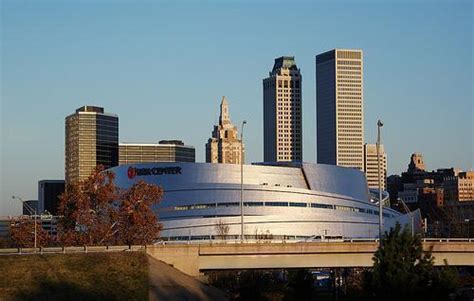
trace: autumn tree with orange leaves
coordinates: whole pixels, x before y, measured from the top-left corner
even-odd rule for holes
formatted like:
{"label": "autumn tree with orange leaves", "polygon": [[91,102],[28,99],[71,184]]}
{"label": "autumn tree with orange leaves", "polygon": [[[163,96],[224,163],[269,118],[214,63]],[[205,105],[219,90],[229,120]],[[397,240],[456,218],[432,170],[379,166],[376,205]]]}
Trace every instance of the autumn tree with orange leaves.
{"label": "autumn tree with orange leaves", "polygon": [[61,198],[59,209],[60,217],[58,223],[58,240],[65,245],[87,245],[150,244],[158,238],[161,227],[151,207],[160,201],[163,193],[160,187],[140,181],[136,183],[128,189],[120,190],[114,183],[114,174],[109,171],[104,171],[102,167],[97,167],[91,176],[85,180],[69,185]]}
{"label": "autumn tree with orange leaves", "polygon": [[[37,228],[37,245],[42,247],[56,245],[70,246],[97,245],[115,245],[150,244],[158,238],[162,227],[152,209],[153,205],[158,204],[162,197],[163,193],[161,188],[155,185],[139,181],[128,189],[119,189],[114,183],[114,174],[99,165],[88,178],[68,185],[65,192],[60,198],[57,223],[57,235],[53,237],[43,230],[38,221]],[[34,240],[34,221],[29,217],[12,221],[11,233],[13,245],[20,247],[32,247]]]}
{"label": "autumn tree with orange leaves", "polygon": [[[12,243],[14,247],[30,248],[34,247],[34,242],[35,220],[31,217],[20,216],[22,217],[15,218],[11,220],[10,234]],[[55,242],[55,237],[50,234],[41,227],[41,223],[38,219],[36,222],[36,231],[37,247],[52,246]]]}
{"label": "autumn tree with orange leaves", "polygon": [[68,185],[66,191],[60,198],[58,226],[58,239],[65,245],[93,245],[116,244],[115,234],[117,227],[118,211],[114,204],[117,200],[118,192],[114,182],[114,174],[108,171],[103,171],[103,167],[97,167],[90,177],[84,180]]}
{"label": "autumn tree with orange leaves", "polygon": [[163,226],[157,223],[156,216],[150,208],[154,204],[161,198],[162,194],[161,188],[155,185],[148,184],[143,181],[138,181],[135,185],[121,194],[121,199],[117,226],[118,234],[117,238],[121,243],[126,245],[137,244],[143,245],[152,242],[157,239],[159,233]]}

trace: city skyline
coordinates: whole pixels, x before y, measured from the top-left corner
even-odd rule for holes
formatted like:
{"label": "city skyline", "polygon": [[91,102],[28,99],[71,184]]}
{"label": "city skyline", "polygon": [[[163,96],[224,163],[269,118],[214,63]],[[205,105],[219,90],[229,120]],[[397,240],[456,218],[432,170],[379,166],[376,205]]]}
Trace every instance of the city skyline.
{"label": "city skyline", "polygon": [[[116,46],[122,36],[136,42],[147,41],[128,32],[115,31],[105,21],[118,21],[117,15],[112,14],[103,20],[90,20],[100,31],[89,40],[78,23],[84,16],[72,14],[74,6],[59,5],[59,11],[72,16],[72,20],[64,20],[64,15],[55,15],[38,5],[33,10],[7,2],[3,10],[2,83],[2,164],[0,210],[4,212],[4,203],[8,202],[17,207],[10,199],[11,195],[19,195],[26,199],[34,198],[38,179],[62,178],[64,168],[64,137],[63,128],[64,116],[81,105],[99,105],[121,117],[120,141],[156,141],[170,138],[183,140],[196,147],[196,161],[204,162],[204,151],[201,146],[207,139],[209,126],[217,123],[214,99],[224,94],[233,100],[235,111],[233,119],[236,125],[245,118],[248,122],[246,130],[247,162],[263,161],[263,129],[261,97],[261,80],[268,71],[268,60],[284,55],[295,56],[303,77],[303,137],[304,161],[315,162],[316,153],[315,134],[314,55],[339,47],[360,49],[364,51],[365,79],[365,143],[375,143],[376,121],[380,117],[385,123],[382,139],[389,157],[389,175],[406,169],[409,155],[414,152],[424,153],[428,169],[453,166],[466,170],[472,169],[472,74],[468,69],[472,70],[472,46],[467,38],[473,39],[470,24],[469,3],[457,2],[455,7],[427,7],[434,12],[423,26],[408,30],[416,15],[422,13],[423,5],[415,5],[415,12],[406,12],[409,17],[399,30],[394,29],[402,19],[390,17],[386,20],[389,26],[379,33],[404,33],[412,35],[403,38],[408,45],[397,45],[398,49],[376,43],[365,35],[362,42],[343,32],[326,35],[321,43],[316,37],[310,45],[266,47],[257,41],[257,32],[249,37],[238,36],[237,40],[257,43],[258,47],[238,48],[242,53],[234,53],[235,41],[225,46],[229,53],[210,54],[215,60],[211,68],[204,73],[215,77],[203,76],[210,85],[204,85],[202,80],[187,77],[185,71],[190,65],[200,70],[211,61],[194,62],[207,48],[198,43],[197,51],[185,52],[179,49],[177,57],[170,52],[183,42],[163,29],[157,30],[176,43],[157,54],[140,49],[133,49],[125,46],[109,58],[99,46],[106,46],[94,39],[109,31],[114,33],[107,43],[108,47]],[[66,22],[72,29],[71,35],[88,42],[84,53],[75,52],[68,43],[70,37],[57,27],[58,22]],[[145,36],[154,32],[142,22],[152,22],[151,14],[145,14],[145,21],[134,18],[140,9],[134,8],[126,21],[137,21]],[[204,41],[218,40],[230,41],[223,31],[216,29]],[[125,49],[146,54],[145,58],[139,58],[135,61],[125,59]],[[319,26],[325,18],[313,20],[299,8],[298,12],[306,16],[294,22],[314,22],[314,26]],[[422,49],[406,47],[418,37],[426,37]],[[216,13],[217,21],[235,14],[221,7],[221,14]],[[301,38],[311,38],[310,31],[295,34],[291,39],[301,42]],[[449,66],[438,66],[441,53],[450,58]],[[194,17],[209,14],[204,7],[194,15],[185,8],[184,13]],[[184,37],[190,37],[187,26],[182,26],[176,31]],[[239,21],[232,19],[223,28],[232,30]],[[404,78],[391,87],[384,78],[392,80],[397,77]],[[46,41],[34,40],[34,33],[43,33]],[[28,13],[34,16],[27,23],[18,24]],[[39,43],[35,53],[25,59],[35,43]],[[176,90],[178,84],[185,85],[191,92]],[[251,14],[251,24],[260,23],[256,15]],[[132,78],[142,71],[146,73],[137,81]],[[117,71],[124,66],[131,77]],[[420,77],[416,70],[425,69],[424,77]],[[464,28],[461,32],[449,32],[453,28]],[[258,4],[255,10],[262,11],[265,5]],[[182,106],[188,106],[190,113],[182,112]],[[105,13],[105,7],[98,4],[100,13]],[[66,54],[58,52],[55,45],[64,50]],[[377,4],[369,9],[376,14]],[[249,33],[251,28],[245,25],[244,32]],[[438,41],[440,32],[445,42]],[[76,62],[68,57],[74,53]],[[164,53],[167,62],[160,60]],[[55,62],[48,57],[52,52]],[[443,24],[447,25],[447,29],[439,28]],[[411,127],[406,120],[413,120]],[[160,67],[154,61],[165,64]],[[290,26],[290,31],[299,24]]]}

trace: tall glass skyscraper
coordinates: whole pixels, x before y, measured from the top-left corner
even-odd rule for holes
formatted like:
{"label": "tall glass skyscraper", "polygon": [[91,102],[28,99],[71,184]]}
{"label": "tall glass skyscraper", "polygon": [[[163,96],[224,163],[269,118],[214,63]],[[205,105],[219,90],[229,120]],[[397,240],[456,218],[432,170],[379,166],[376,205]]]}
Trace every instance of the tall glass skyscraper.
{"label": "tall glass skyscraper", "polygon": [[276,59],[273,68],[268,77],[263,80],[264,124],[264,162],[277,162],[284,161],[301,162],[303,159],[302,134],[302,96],[301,91],[302,79],[300,71],[295,62],[294,57],[285,56]]}
{"label": "tall glass skyscraper", "polygon": [[106,168],[117,166],[119,158],[119,138],[118,116],[114,114],[105,113],[103,108],[92,106],[84,106],[77,109],[75,113],[66,117],[65,124],[66,131],[65,152],[65,179],[67,184],[82,180],[88,177],[97,165],[102,165]]}
{"label": "tall glass skyscraper", "polygon": [[317,163],[337,165],[364,170],[364,124],[363,101],[363,54],[361,50],[341,49],[334,49],[316,56],[316,61],[317,135]]}

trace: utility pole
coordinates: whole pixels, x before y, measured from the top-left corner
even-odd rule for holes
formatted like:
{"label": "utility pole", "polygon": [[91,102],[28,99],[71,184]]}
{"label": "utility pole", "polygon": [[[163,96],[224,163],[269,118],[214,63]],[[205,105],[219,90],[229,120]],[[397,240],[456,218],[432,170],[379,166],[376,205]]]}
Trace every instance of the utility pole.
{"label": "utility pole", "polygon": [[376,147],[377,153],[378,171],[378,175],[379,197],[379,239],[380,245],[382,244],[383,226],[383,212],[382,191],[381,170],[380,154],[381,136],[381,128],[383,124],[380,119],[379,121],[378,119],[377,126],[377,142]]}
{"label": "utility pole", "polygon": [[241,174],[241,178],[240,205],[241,225],[240,233],[241,243],[243,243],[244,239],[244,230],[243,209],[243,169],[244,153],[243,134],[244,130],[244,126],[247,122],[245,120],[242,122],[241,129],[241,156],[240,160]]}

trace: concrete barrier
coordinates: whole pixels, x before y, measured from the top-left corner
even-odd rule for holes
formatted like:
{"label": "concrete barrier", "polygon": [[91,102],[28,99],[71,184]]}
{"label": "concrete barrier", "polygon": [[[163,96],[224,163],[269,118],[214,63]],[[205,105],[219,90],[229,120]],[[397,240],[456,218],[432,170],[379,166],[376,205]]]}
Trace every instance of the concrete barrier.
{"label": "concrete barrier", "polygon": [[[161,245],[147,246],[146,251],[149,255],[169,264],[187,274],[191,276],[197,277],[207,270],[250,269],[306,268],[337,267],[369,267],[373,265],[373,257],[378,247],[378,242],[328,242],[280,244],[209,244],[199,245],[195,244],[171,245]],[[431,251],[434,258],[434,264],[439,266],[447,263],[453,266],[474,266],[474,243],[469,241],[452,241],[448,242],[428,241],[423,243],[423,251]]]}
{"label": "concrete barrier", "polygon": [[5,249],[0,249],[0,255],[4,255],[3,254],[7,255],[11,254],[15,254],[19,253],[19,248],[3,248]]}
{"label": "concrete barrier", "polygon": [[87,246],[59,247],[50,247],[28,248],[10,248],[0,249],[0,255],[16,255],[39,254],[57,254],[61,253],[66,254],[72,253],[107,252],[122,252],[127,251],[142,252],[146,250],[146,246],[133,245],[131,246]]}

